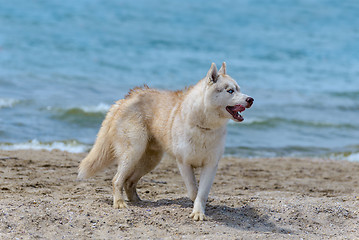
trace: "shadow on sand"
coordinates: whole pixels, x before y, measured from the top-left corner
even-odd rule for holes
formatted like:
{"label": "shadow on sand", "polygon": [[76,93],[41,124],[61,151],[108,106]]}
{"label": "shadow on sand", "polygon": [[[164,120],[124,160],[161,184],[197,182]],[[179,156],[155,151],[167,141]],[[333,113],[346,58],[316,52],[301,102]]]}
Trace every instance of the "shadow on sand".
{"label": "shadow on sand", "polygon": [[[207,204],[206,209],[206,215],[208,216],[208,220],[211,221],[216,222],[229,227],[251,231],[267,232],[276,233],[281,233],[286,234],[292,232],[286,229],[277,227],[271,220],[270,222],[269,216],[261,213],[256,208],[252,207],[248,204],[241,206],[243,207],[237,208],[229,207],[221,205],[217,205]],[[182,198],[172,199],[161,199],[154,202],[146,200],[136,203],[129,203],[129,205],[135,206],[143,208],[154,208],[163,206],[167,206],[176,205],[182,208],[187,208],[192,209],[193,203],[190,199],[183,197]]]}

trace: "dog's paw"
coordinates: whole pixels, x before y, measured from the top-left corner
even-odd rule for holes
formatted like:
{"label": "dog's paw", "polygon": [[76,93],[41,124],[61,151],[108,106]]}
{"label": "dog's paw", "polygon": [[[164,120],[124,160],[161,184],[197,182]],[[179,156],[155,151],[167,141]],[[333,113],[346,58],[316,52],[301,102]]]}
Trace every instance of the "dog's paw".
{"label": "dog's paw", "polygon": [[115,209],[119,209],[128,208],[128,207],[124,200],[122,199],[118,199],[120,200],[114,201],[113,206]]}
{"label": "dog's paw", "polygon": [[204,213],[202,212],[192,212],[190,215],[191,218],[193,218],[193,220],[198,221],[205,221],[206,219],[206,217]]}

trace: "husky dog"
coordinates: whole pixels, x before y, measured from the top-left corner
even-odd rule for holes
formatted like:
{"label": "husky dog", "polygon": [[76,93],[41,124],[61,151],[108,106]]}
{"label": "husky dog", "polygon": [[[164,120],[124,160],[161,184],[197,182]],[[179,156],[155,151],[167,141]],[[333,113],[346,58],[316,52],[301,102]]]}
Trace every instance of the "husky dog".
{"label": "husky dog", "polygon": [[[154,89],[147,87],[132,89],[125,98],[116,102],[110,109],[99,131],[95,144],[87,156],[80,164],[78,177],[81,179],[89,177],[115,161],[118,165],[118,170],[113,179],[113,208],[123,208],[128,207],[122,194],[125,189],[128,200],[135,202],[140,200],[136,190],[136,186],[140,178],[155,168],[160,161],[164,153],[176,160],[188,192],[189,197],[194,203],[194,207],[190,217],[196,220],[205,220],[205,207],[209,192],[214,179],[219,161],[224,152],[226,125],[229,119],[239,122],[244,121],[241,112],[252,106],[254,99],[242,93],[237,83],[226,72],[226,66],[224,62],[219,71],[213,62],[207,75],[195,85],[181,91],[166,91]],[[198,167],[202,169],[198,188],[193,169]]]}

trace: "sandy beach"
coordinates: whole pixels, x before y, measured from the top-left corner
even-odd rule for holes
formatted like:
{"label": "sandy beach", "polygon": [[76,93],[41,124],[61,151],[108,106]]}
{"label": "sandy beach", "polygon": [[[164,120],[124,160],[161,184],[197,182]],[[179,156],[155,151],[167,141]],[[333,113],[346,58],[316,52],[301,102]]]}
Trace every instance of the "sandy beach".
{"label": "sandy beach", "polygon": [[192,208],[192,203],[186,196],[186,190],[175,163],[166,159],[152,172],[140,179],[138,192],[143,201],[137,205],[129,204],[129,209],[119,210],[112,209],[112,188],[111,183],[116,167],[109,168],[91,179],[80,181],[76,180],[78,163],[86,154],[75,154],[59,151],[0,151],[0,239],[137,239],[310,239],[359,239],[359,163],[318,159],[272,158],[274,159],[253,159],[223,158],[220,162],[219,168],[210,194],[206,212],[209,220],[202,222],[196,222],[189,218]]}

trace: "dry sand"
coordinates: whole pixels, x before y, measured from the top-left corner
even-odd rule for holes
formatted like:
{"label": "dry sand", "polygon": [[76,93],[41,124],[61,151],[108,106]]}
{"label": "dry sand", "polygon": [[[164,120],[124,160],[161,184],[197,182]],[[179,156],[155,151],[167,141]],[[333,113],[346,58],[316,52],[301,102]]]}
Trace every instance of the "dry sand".
{"label": "dry sand", "polygon": [[330,161],[314,159],[250,159],[222,158],[209,198],[207,209],[208,221],[196,222],[189,218],[192,208],[192,203],[186,196],[185,187],[175,163],[164,159],[157,169],[145,176],[139,183],[139,195],[144,201],[137,205],[129,204],[129,209],[117,210],[112,208],[112,190],[111,181],[116,168],[112,167],[92,178],[84,181],[76,181],[77,167],[84,154],[74,154],[58,151],[0,151],[0,239],[125,239],[129,238],[154,239],[293,239],[359,239],[359,163],[340,161]]}

